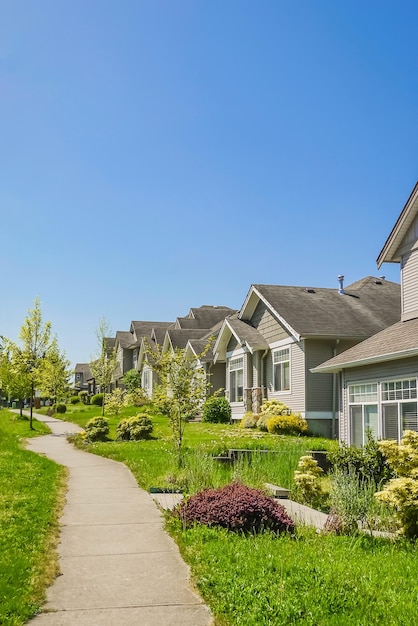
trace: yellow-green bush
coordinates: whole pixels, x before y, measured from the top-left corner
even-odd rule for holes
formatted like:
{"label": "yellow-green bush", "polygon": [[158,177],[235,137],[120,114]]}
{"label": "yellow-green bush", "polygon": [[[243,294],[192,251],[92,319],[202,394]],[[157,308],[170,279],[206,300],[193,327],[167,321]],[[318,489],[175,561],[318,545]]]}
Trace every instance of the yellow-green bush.
{"label": "yellow-green bush", "polygon": [[253,412],[249,411],[242,418],[239,425],[240,428],[247,428],[249,429],[256,428],[258,419],[258,415],[255,415]]}
{"label": "yellow-green bush", "polygon": [[270,418],[267,423],[267,428],[269,433],[274,434],[299,435],[308,433],[308,426],[306,420],[297,414],[292,414],[288,415],[278,415]]}
{"label": "yellow-green bush", "polygon": [[270,414],[270,416],[287,414],[291,412],[288,406],[282,402],[276,399],[270,400],[265,400],[261,406],[260,411],[260,415]]}
{"label": "yellow-green bush", "polygon": [[294,477],[298,499],[304,504],[315,505],[318,503],[322,494],[321,482],[321,478],[323,474],[323,470],[318,465],[317,461],[310,455],[300,457],[297,468],[294,473]]}
{"label": "yellow-green bush", "polygon": [[400,444],[394,441],[379,441],[379,447],[388,460],[389,464],[398,476],[387,483],[382,490],[376,493],[375,497],[386,504],[393,510],[398,523],[400,533],[409,538],[418,538],[418,433],[407,430],[404,434]]}

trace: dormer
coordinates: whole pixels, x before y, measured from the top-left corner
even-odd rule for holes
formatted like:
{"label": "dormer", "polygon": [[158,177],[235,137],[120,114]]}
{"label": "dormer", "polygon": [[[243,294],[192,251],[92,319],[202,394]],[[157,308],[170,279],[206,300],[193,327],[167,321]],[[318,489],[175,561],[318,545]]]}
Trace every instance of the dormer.
{"label": "dormer", "polygon": [[400,264],[401,274],[401,320],[406,321],[411,319],[418,318],[418,182],[414,188],[390,234],[377,260],[378,267],[387,262]]}

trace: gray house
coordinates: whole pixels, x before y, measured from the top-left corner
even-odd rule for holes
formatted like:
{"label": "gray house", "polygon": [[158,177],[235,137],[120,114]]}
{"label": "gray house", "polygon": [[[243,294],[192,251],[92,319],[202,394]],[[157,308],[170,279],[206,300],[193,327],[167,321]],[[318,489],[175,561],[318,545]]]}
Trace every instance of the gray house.
{"label": "gray house", "polygon": [[251,286],[240,312],[225,319],[213,349],[215,363],[223,362],[226,366],[226,393],[231,405],[233,419],[238,420],[250,409],[257,414],[264,399],[278,399],[306,418],[312,431],[325,436],[335,436],[338,416],[337,391],[337,379],[333,373],[321,376],[311,371],[315,366],[355,345],[400,319],[400,285],[368,276],[344,289],[341,276],[339,289],[301,287],[257,284]]}
{"label": "gray house", "polygon": [[376,438],[401,439],[403,431],[407,429],[417,431],[418,329],[418,182],[414,188],[376,261],[379,268],[385,263],[399,263],[401,272],[401,316],[399,321],[352,348],[315,368],[315,372],[339,378],[339,388],[340,440],[349,444],[360,446],[364,444],[367,430],[371,430]]}
{"label": "gray house", "polygon": [[90,394],[95,392],[92,388],[93,378],[91,372],[89,363],[79,363],[75,365],[74,374],[74,387],[77,392],[86,391]]}

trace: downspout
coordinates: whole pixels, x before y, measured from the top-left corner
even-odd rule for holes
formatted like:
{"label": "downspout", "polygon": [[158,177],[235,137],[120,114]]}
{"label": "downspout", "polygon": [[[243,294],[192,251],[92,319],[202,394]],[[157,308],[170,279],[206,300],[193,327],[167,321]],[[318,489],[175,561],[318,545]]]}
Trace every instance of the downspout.
{"label": "downspout", "polygon": [[260,386],[262,390],[262,400],[266,399],[265,398],[265,394],[264,391],[266,387],[264,383],[265,381],[265,374],[264,376],[265,369],[264,365],[265,363],[265,359],[269,351],[268,347],[261,356],[260,365]]}
{"label": "downspout", "polygon": [[[331,435],[332,439],[336,439],[336,419],[337,405],[336,407],[337,401],[337,373],[333,372],[332,391],[332,431]],[[337,339],[333,351],[333,357],[337,356],[338,346],[340,341],[341,340]]]}

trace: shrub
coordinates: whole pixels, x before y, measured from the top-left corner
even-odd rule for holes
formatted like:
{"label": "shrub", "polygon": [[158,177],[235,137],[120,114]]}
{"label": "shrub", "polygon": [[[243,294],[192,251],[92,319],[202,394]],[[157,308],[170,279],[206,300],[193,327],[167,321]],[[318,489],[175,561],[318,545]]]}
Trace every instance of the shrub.
{"label": "shrub", "polygon": [[258,419],[258,416],[257,416],[250,411],[249,410],[242,418],[239,425],[240,428],[252,429],[256,428]]}
{"label": "shrub", "polygon": [[326,525],[326,530],[334,532],[338,534],[355,534],[359,532],[359,525],[364,526],[368,525],[369,514],[373,508],[374,502],[375,482],[367,479],[359,483],[358,476],[354,470],[347,473],[337,472],[331,477],[330,500],[330,513]]}
{"label": "shrub", "polygon": [[261,406],[260,411],[260,415],[268,414],[269,416],[278,415],[283,415],[288,414],[291,412],[288,406],[276,399],[270,400],[265,400]]}
{"label": "shrub", "polygon": [[[394,475],[381,447],[381,442],[378,443],[373,437],[371,431],[368,431],[366,445],[362,448],[358,448],[342,443],[337,450],[328,454],[328,458],[332,465],[334,471],[346,474],[354,472],[358,476],[359,482],[366,480],[373,480],[376,485],[386,481]],[[387,442],[390,444],[397,442]]]}
{"label": "shrub", "polygon": [[66,412],[67,408],[65,404],[57,404],[55,407],[55,411],[60,414],[64,414]]}
{"label": "shrub", "polygon": [[93,418],[88,421],[85,427],[86,440],[90,442],[99,441],[105,441],[109,433],[109,423],[108,419],[104,417],[99,416]]}
{"label": "shrub", "polygon": [[256,417],[258,417],[258,420],[256,425],[259,430],[265,432],[269,431],[268,430],[267,424],[269,419],[273,416],[269,415],[271,414],[265,413],[260,415]]}
{"label": "shrub", "polygon": [[92,396],[90,402],[93,405],[99,406],[103,406],[103,393],[99,393]]}
{"label": "shrub", "polygon": [[393,511],[399,527],[399,532],[409,538],[414,539],[418,537],[418,433],[408,430],[404,432],[400,445],[394,441],[379,441],[379,448],[388,460],[390,465],[396,473],[398,477],[391,480],[384,486],[383,490],[375,494],[377,500],[389,506]]}
{"label": "shrub", "polygon": [[126,398],[126,406],[132,406],[139,407],[149,403],[150,401],[143,389],[137,389],[127,393]]}
{"label": "shrub", "polygon": [[151,436],[153,429],[153,423],[151,417],[143,412],[135,416],[121,420],[116,429],[117,439],[123,441],[147,439]]}
{"label": "shrub", "polygon": [[308,430],[308,426],[306,420],[299,415],[295,414],[289,415],[279,415],[271,417],[267,422],[267,428],[269,433],[274,434],[297,435],[306,434]]}
{"label": "shrub", "polygon": [[231,419],[231,407],[227,399],[221,396],[211,396],[204,403],[202,411],[202,421],[212,423],[229,423]]}
{"label": "shrub", "polygon": [[76,396],[71,396],[70,399],[70,403],[74,405],[79,403],[80,402],[80,398],[77,394]]}
{"label": "shrub", "polygon": [[80,399],[83,404],[89,404],[90,402],[90,397],[88,393],[88,391],[84,390],[82,391],[80,391],[79,394],[78,393]]}
{"label": "shrub", "polygon": [[302,503],[311,505],[312,506],[318,505],[322,494],[321,484],[320,480],[323,474],[322,470],[318,465],[317,461],[310,455],[300,457],[297,468],[294,473],[297,494]]}
{"label": "shrub", "polygon": [[236,482],[218,489],[205,489],[185,500],[175,509],[174,514],[180,518],[187,526],[197,522],[209,526],[219,526],[234,532],[251,533],[258,533],[268,529],[276,533],[283,532],[294,532],[294,523],[285,511],[284,507],[258,489],[250,488],[240,483]]}

